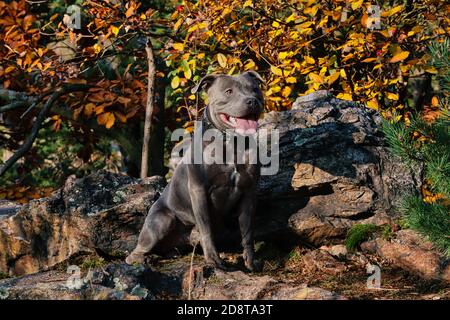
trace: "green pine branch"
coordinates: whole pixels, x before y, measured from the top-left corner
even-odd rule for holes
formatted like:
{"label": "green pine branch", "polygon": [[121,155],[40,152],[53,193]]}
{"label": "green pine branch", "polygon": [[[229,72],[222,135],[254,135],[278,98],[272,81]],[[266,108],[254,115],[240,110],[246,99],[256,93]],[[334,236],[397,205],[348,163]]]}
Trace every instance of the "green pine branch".
{"label": "green pine branch", "polygon": [[402,212],[406,226],[419,232],[427,237],[438,249],[442,250],[445,255],[450,257],[450,216],[448,207],[435,203],[431,204],[425,203],[419,195],[411,195],[404,198],[400,210]]}

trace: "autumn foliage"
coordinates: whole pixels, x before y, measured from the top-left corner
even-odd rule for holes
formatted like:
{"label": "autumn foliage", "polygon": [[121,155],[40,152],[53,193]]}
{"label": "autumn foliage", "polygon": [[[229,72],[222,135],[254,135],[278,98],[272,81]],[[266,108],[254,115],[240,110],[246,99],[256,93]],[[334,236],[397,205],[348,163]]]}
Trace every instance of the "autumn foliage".
{"label": "autumn foliage", "polygon": [[[80,29],[71,25],[67,9],[59,0],[39,4],[21,0],[17,1],[0,1],[0,90],[25,94],[31,103],[13,107],[6,97],[0,97],[0,107],[10,105],[1,112],[2,148],[15,151],[26,135],[42,105],[56,89],[64,84],[81,83],[89,86],[88,90],[63,95],[52,109],[47,122],[56,133],[64,125],[69,127],[73,135],[83,139],[86,148],[79,156],[85,161],[89,161],[96,138],[86,139],[87,135],[116,137],[133,127],[138,131],[143,118],[147,96],[147,70],[144,43],[151,41],[157,61],[155,119],[165,114],[164,119],[155,121],[170,130],[180,126],[189,127],[206,101],[190,93],[190,88],[205,74],[213,72],[236,74],[245,70],[257,70],[266,80],[266,110],[288,110],[297,96],[323,89],[332,90],[339,98],[357,101],[382,112],[385,117],[407,120],[410,109],[437,107],[429,94],[418,103],[411,89],[411,82],[419,78],[431,79],[441,71],[429,65],[430,56],[426,46],[432,41],[442,41],[450,36],[450,6],[445,1],[427,0],[418,2],[409,0],[374,1],[352,0],[257,0],[141,1],[80,1]],[[377,12],[370,5],[377,5]]]}

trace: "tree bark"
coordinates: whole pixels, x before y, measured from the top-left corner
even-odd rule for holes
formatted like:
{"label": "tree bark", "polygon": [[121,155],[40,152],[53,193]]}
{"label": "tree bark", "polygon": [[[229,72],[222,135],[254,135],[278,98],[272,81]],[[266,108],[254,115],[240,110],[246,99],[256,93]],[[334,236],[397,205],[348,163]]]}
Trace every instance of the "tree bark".
{"label": "tree bark", "polygon": [[148,173],[149,145],[151,134],[151,123],[153,112],[153,105],[154,87],[155,73],[156,71],[153,53],[153,49],[151,43],[151,39],[148,37],[146,49],[148,65],[148,84],[147,99],[145,116],[142,152],[140,178],[146,178]]}

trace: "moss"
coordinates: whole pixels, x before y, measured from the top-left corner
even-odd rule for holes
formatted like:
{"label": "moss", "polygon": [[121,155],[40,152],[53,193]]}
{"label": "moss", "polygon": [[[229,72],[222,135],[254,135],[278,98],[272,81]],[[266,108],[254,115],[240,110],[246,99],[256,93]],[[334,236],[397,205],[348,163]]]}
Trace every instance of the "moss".
{"label": "moss", "polygon": [[392,237],[393,232],[391,226],[387,224],[381,227],[381,237],[385,240],[390,240]]}
{"label": "moss", "polygon": [[352,252],[356,251],[361,243],[369,239],[378,229],[377,225],[371,224],[354,224],[348,232],[346,242],[346,246],[349,251]]}
{"label": "moss", "polygon": [[295,249],[290,252],[289,251],[288,257],[288,261],[295,262],[299,262],[301,260],[302,256],[302,255],[298,248],[295,248]]}
{"label": "moss", "polygon": [[81,269],[84,270],[93,269],[98,268],[106,264],[105,260],[101,257],[98,257],[95,256],[91,257],[87,257],[83,262],[81,265]]}

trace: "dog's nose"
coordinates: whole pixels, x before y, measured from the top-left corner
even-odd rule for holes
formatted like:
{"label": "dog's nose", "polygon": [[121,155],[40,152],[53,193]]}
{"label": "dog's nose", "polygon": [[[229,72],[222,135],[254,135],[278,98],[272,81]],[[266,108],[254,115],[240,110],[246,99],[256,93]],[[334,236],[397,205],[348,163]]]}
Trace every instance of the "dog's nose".
{"label": "dog's nose", "polygon": [[256,99],[254,98],[247,98],[246,102],[247,106],[255,107],[257,104]]}

